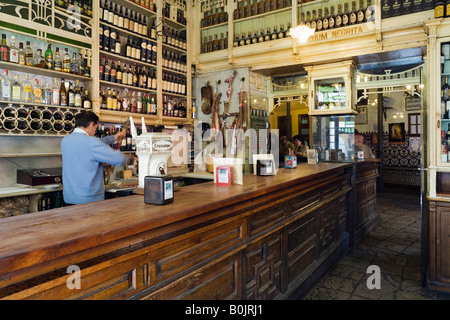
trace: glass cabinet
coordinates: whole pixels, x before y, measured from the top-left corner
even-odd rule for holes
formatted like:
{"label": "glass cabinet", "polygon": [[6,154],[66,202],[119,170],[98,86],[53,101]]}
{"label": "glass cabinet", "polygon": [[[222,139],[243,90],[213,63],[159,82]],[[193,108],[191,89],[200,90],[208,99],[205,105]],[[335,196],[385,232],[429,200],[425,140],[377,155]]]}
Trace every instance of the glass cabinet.
{"label": "glass cabinet", "polygon": [[353,84],[353,78],[354,62],[350,60],[336,63],[314,66],[304,67],[308,73],[310,87],[309,98],[309,114],[314,115],[357,114],[354,98],[352,94]]}

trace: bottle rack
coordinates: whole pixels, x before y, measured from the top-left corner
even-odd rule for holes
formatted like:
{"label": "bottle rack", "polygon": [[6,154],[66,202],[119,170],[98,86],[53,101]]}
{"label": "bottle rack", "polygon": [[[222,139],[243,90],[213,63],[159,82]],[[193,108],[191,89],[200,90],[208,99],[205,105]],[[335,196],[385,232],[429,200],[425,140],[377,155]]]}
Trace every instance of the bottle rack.
{"label": "bottle rack", "polygon": [[0,101],[0,135],[10,135],[14,134],[33,135],[65,135],[71,133],[75,125],[75,115],[84,109],[78,108],[56,106],[50,106],[41,104],[25,103],[19,103]]}

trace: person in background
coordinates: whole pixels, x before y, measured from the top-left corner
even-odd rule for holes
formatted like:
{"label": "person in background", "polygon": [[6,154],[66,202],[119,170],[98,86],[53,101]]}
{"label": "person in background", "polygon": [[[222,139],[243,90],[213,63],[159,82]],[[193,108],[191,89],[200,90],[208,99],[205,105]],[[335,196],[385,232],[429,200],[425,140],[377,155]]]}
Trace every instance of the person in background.
{"label": "person in background", "polygon": [[295,148],[293,143],[289,142],[286,136],[282,136],[280,137],[279,154],[280,162],[283,162],[284,164],[284,157],[287,155],[289,155],[289,150],[293,150],[293,152]]}
{"label": "person in background", "polygon": [[103,200],[105,191],[104,187],[103,170],[103,162],[115,166],[123,165],[126,161],[127,157],[119,151],[110,147],[109,144],[113,144],[115,140],[123,139],[125,135],[123,132],[118,132],[114,135],[107,136],[101,139],[94,136],[98,125],[99,118],[93,111],[82,111],[75,116],[75,128],[73,132],[63,138],[61,143],[62,161],[62,167],[63,195],[65,204],[80,204]]}
{"label": "person in background", "polygon": [[306,162],[307,160],[307,153],[309,148],[304,143],[304,139],[299,135],[297,135],[293,137],[294,149],[294,155],[298,156],[297,157],[297,162]]}
{"label": "person in background", "polygon": [[[375,155],[373,153],[373,152],[370,147],[364,144],[364,136],[361,134],[356,130],[355,131],[355,152],[356,156],[358,151],[363,151],[364,157],[365,159],[374,158],[375,158]],[[357,159],[357,155],[355,158]]]}

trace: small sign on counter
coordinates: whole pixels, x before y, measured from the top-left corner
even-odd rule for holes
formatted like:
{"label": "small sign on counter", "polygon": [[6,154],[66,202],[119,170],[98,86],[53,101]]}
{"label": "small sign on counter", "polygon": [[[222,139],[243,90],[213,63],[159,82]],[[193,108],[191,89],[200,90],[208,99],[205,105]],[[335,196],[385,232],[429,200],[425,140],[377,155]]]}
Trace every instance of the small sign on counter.
{"label": "small sign on counter", "polygon": [[173,202],[174,198],[173,185],[173,177],[169,176],[145,176],[144,181],[144,202],[147,204],[157,204],[162,205],[167,204]]}

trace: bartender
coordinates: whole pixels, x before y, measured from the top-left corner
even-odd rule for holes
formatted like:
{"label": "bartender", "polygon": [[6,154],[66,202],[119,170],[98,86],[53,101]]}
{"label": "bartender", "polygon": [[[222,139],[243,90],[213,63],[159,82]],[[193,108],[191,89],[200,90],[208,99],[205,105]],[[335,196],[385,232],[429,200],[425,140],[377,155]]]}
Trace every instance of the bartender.
{"label": "bartender", "polygon": [[90,111],[82,111],[75,116],[75,128],[73,132],[62,139],[61,146],[62,160],[63,195],[65,204],[80,204],[103,200],[105,191],[104,187],[103,172],[103,162],[115,166],[123,165],[126,161],[127,157],[119,151],[112,148],[108,145],[114,143],[114,141],[123,139],[125,134],[121,132],[99,139],[94,136],[97,128],[99,119],[97,115]]}

